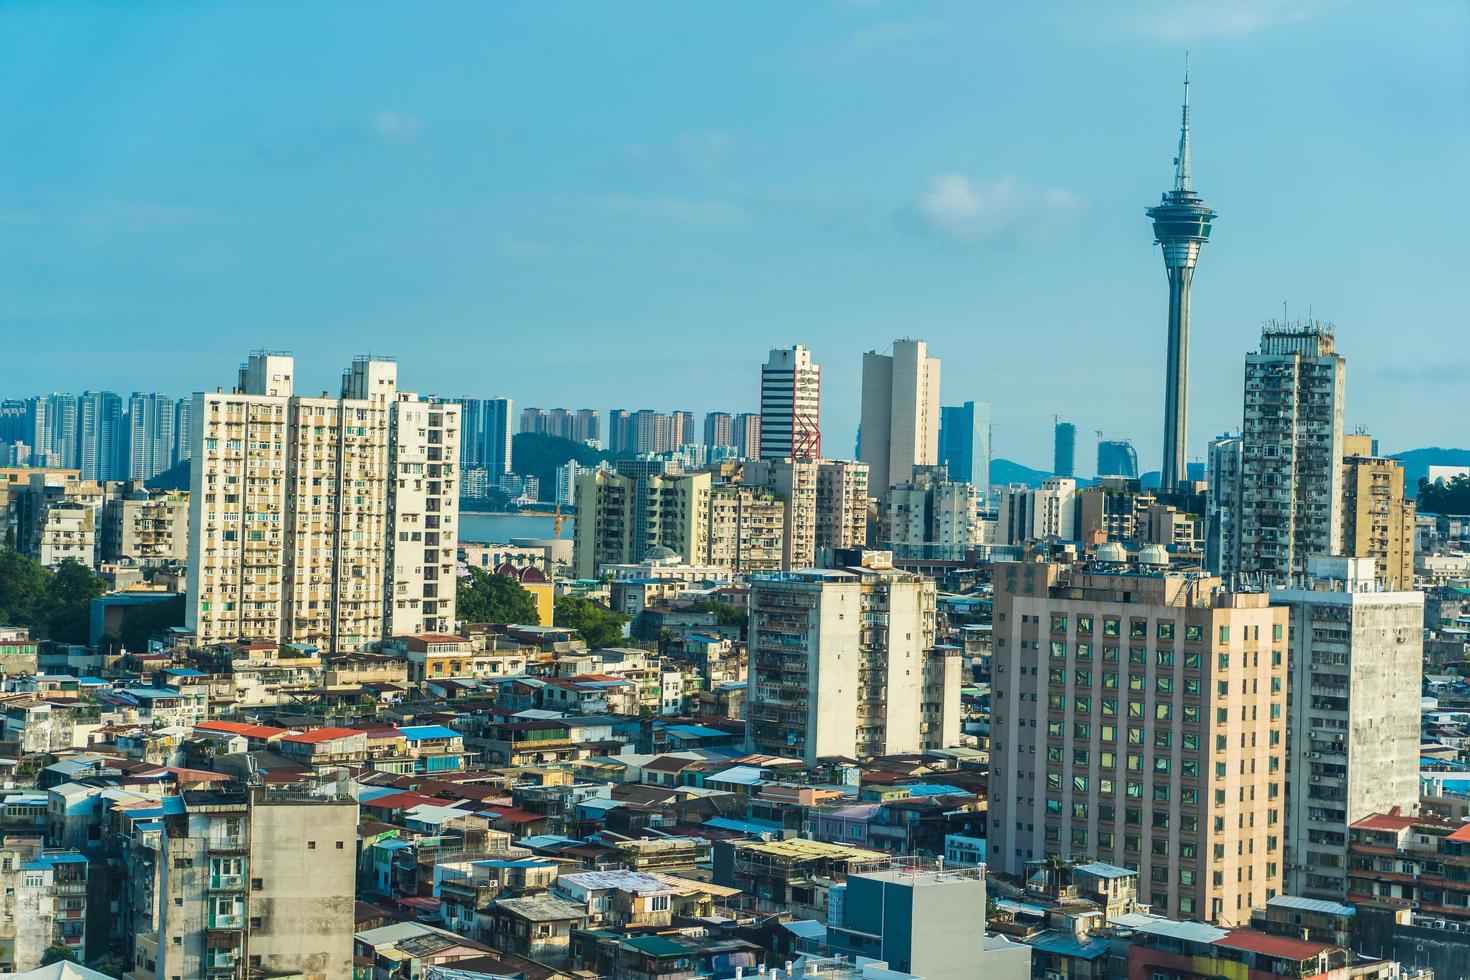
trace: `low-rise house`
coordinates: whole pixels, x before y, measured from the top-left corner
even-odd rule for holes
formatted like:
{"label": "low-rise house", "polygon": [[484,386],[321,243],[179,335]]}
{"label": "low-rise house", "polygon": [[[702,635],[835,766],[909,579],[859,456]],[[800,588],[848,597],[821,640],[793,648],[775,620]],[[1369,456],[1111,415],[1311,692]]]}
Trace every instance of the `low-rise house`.
{"label": "low-rise house", "polygon": [[586,928],[589,916],[585,905],[547,896],[497,900],[490,908],[490,941],[497,950],[528,958],[558,968],[570,966],[572,931]]}

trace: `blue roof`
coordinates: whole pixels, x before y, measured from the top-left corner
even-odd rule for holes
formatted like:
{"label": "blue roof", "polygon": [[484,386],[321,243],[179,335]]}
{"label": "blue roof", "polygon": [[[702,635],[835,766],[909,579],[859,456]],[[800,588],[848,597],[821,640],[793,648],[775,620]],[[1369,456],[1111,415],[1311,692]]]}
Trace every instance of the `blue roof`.
{"label": "blue roof", "polygon": [[722,816],[706,819],[702,825],[719,829],[754,835],[779,831],[781,827],[773,823],[733,817],[726,817]]}
{"label": "blue roof", "polygon": [[180,692],[176,689],[165,687],[152,688],[148,687],[124,687],[121,692],[132,696],[147,700],[159,698],[176,698],[181,696]]}
{"label": "blue roof", "polygon": [[400,726],[399,731],[410,741],[433,739],[445,739],[462,737],[461,733],[442,725],[428,725],[424,726]]}
{"label": "blue roof", "polygon": [[666,726],[664,730],[681,738],[700,738],[731,737],[731,733],[705,726],[680,724]]}
{"label": "blue roof", "polygon": [[1326,914],[1345,916],[1355,915],[1357,911],[1354,907],[1327,900],[1317,900],[1287,895],[1280,895],[1267,900],[1268,907],[1282,907]]}
{"label": "blue roof", "polygon": [[403,792],[401,788],[388,786],[362,786],[358,792],[358,803],[368,803],[373,800]]}
{"label": "blue roof", "polygon": [[947,795],[975,795],[971,792],[951,785],[932,783],[916,783],[910,784],[894,785],[894,789],[907,789],[911,797],[925,797]]}
{"label": "blue roof", "polygon": [[1091,960],[1100,958],[1108,953],[1110,946],[1109,940],[1103,937],[1093,936],[1080,940],[1070,933],[1057,930],[1048,930],[1026,940],[1026,944],[1045,952]]}
{"label": "blue roof", "polygon": [[1128,869],[1103,862],[1093,862],[1088,864],[1077,866],[1073,871],[1080,871],[1090,874],[1095,877],[1108,879],[1121,878],[1137,875],[1137,872],[1129,871]]}
{"label": "blue roof", "polygon": [[164,673],[169,675],[183,677],[203,677],[207,675],[198,670],[190,668],[166,668]]}
{"label": "blue roof", "polygon": [[481,860],[472,862],[473,866],[495,868],[512,868],[551,867],[555,866],[556,862],[543,859],[496,859],[492,860]]}

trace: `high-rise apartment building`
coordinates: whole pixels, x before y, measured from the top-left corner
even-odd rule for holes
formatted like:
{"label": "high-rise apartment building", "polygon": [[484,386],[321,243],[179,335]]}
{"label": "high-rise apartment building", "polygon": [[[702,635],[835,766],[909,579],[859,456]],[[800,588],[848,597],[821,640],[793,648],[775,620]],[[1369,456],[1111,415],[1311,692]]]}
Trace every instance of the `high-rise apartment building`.
{"label": "high-rise apartment building", "polygon": [[698,556],[705,564],[726,569],[733,575],[781,570],[783,560],[783,533],[785,517],[785,501],[774,493],[759,487],[728,483],[715,486],[710,490],[706,555]]}
{"label": "high-rise apartment building", "polygon": [[865,463],[848,460],[823,459],[817,461],[815,488],[815,560],[819,567],[830,567],[838,550],[862,549],[867,546],[869,494],[869,470]]}
{"label": "high-rise apartment building", "polygon": [[1097,454],[1097,476],[1101,478],[1111,476],[1138,479],[1140,475],[1136,452],[1130,440],[1105,440],[1099,442]]}
{"label": "high-rise apartment building", "polygon": [[461,406],[461,423],[460,462],[462,470],[484,467],[484,422],[482,416],[483,400],[475,398],[457,398],[450,401]]}
{"label": "high-rise apartment building", "polygon": [[0,442],[11,444],[22,443],[29,445],[34,435],[27,424],[28,414],[26,401],[19,399],[0,400]]}
{"label": "high-rise apartment building", "polygon": [[511,472],[513,443],[512,424],[513,402],[508,398],[491,398],[480,401],[479,417],[480,426],[477,435],[480,446],[479,453],[480,463],[490,474],[493,481]]}
{"label": "high-rise apartment building", "polygon": [[729,413],[721,412],[708,412],[704,420],[704,445],[709,446],[734,446],[734,419]]}
{"label": "high-rise apartment building", "polygon": [[752,751],[813,761],[830,755],[857,758],[921,750],[924,744],[923,719],[925,660],[935,641],[935,584],[929,579],[880,567],[858,567],[840,570],[804,570],[756,578],[752,583],[746,735]]}
{"label": "high-rise apartment building", "polygon": [[732,428],[732,443],[739,458],[746,459],[759,458],[761,441],[761,415],[757,413],[742,413],[734,417]]}
{"label": "high-rise apartment building", "polygon": [[1016,545],[1031,541],[1072,541],[1078,538],[1077,520],[1078,516],[1076,480],[1051,476],[1043,481],[1041,487],[1033,489],[1023,485],[1008,486],[1001,489],[996,534],[997,542]]}
{"label": "high-rise apartment building", "polygon": [[193,447],[195,440],[193,432],[193,397],[179,398],[175,404],[174,413],[175,443],[173,453],[173,465],[192,458]]}
{"label": "high-rise apartment building", "polygon": [[991,452],[991,413],[989,403],[969,401],[960,406],[942,407],[939,440],[940,462],[948,467],[949,477],[952,481],[973,484],[979,492],[982,504],[989,499]]}
{"label": "high-rise apartment building", "polygon": [[54,393],[28,398],[28,425],[31,435],[29,442],[32,448],[32,465],[46,467],[75,467],[77,463],[78,433],[78,400],[70,394]]}
{"label": "high-rise apartment building", "polygon": [[1211,573],[1228,577],[1237,570],[1235,564],[1239,557],[1239,533],[1242,456],[1241,437],[1225,434],[1211,441],[1208,448],[1206,472],[1205,558],[1204,568]]}
{"label": "high-rise apartment building", "polygon": [[129,480],[148,480],[174,465],[178,438],[176,412],[177,401],[166,394],[134,392],[129,398],[127,416],[127,464],[125,477]]}
{"label": "high-rise apartment building", "polygon": [[662,547],[693,563],[707,553],[711,478],[709,473],[675,473],[665,461],[619,459],[616,471],[585,471],[577,478],[574,554],[575,575],[579,578],[596,578],[604,565],[641,563],[652,550]]}
{"label": "high-rise apartment building", "polygon": [[946,468],[940,466],[916,468],[913,480],[890,488],[881,501],[881,527],[878,544],[881,549],[891,551],[896,560],[964,560],[975,547],[984,542],[984,527],[980,518],[980,500],[978,490],[972,483],[948,481]]}
{"label": "high-rise apartment building", "polygon": [[344,375],[341,397],[305,397],[294,393],[294,360],[288,355],[257,351],[242,367],[235,391],[198,393],[194,405],[196,443],[191,470],[190,556],[186,623],[200,645],[240,639],[308,643],[333,651],[353,651],[392,634],[446,632],[453,628],[458,504],[460,406],[427,401],[398,390],[395,362],[359,357]]}
{"label": "high-rise apartment building", "polygon": [[576,441],[591,444],[595,444],[601,442],[600,419],[599,414],[596,410],[588,409],[580,409],[575,411],[572,422],[572,438]]}
{"label": "high-rise apartment building", "polygon": [[[759,443],[761,459],[812,459],[821,457],[820,404],[820,367],[813,362],[808,348],[799,345],[791,348],[772,349],[761,371],[761,390]],[[744,456],[754,456],[747,444]]]}
{"label": "high-rise apartment building", "polygon": [[1076,446],[1076,427],[1074,423],[1058,421],[1054,423],[1054,456],[1053,475],[1066,478],[1075,478]]}
{"label": "high-rise apartment building", "polygon": [[1160,204],[1146,210],[1154,229],[1155,243],[1161,246],[1169,287],[1163,454],[1159,487],[1172,493],[1187,476],[1187,436],[1191,282],[1202,245],[1208,240],[1216,212],[1205,206],[1201,197],[1192,189],[1189,144],[1189,81],[1186,73],[1179,145],[1175,161],[1174,188],[1162,194]]}
{"label": "high-rise apartment building", "polygon": [[150,823],[127,820],[125,908],[119,911],[133,929],[134,954],[148,977],[231,978],[266,976],[352,980],[353,960],[356,801],[344,790],[330,795],[231,786],[221,790],[184,791],[178,811]]}
{"label": "high-rise apartment building", "polygon": [[1342,553],[1343,422],[1346,363],[1336,352],[1332,325],[1315,321],[1306,324],[1271,321],[1264,327],[1259,351],[1246,357],[1238,545],[1231,569],[1280,582],[1304,572],[1309,557]]}
{"label": "high-rise apartment building", "polygon": [[127,460],[126,431],[123,424],[122,401],[118,394],[108,391],[85,391],[77,400],[77,449],[76,464],[84,480],[104,481],[122,479],[126,474]]}
{"label": "high-rise apartment building", "polygon": [[940,359],[929,356],[924,341],[901,339],[893,343],[890,354],[871,352],[864,354],[862,382],[860,459],[868,464],[870,492],[879,497],[895,484],[910,481],[914,466],[937,464],[940,411]]}
{"label": "high-rise apartment building", "polygon": [[1422,684],[1424,593],[1416,591],[1383,591],[1371,558],[1313,557],[1304,583],[1271,591],[1271,603],[1289,611],[1290,711],[1286,821],[1286,887],[1289,894],[1342,902],[1347,896],[1349,826],[1373,813],[1416,812],[1419,802],[1420,697]]}
{"label": "high-rise apartment building", "polygon": [[1281,892],[1283,865],[1288,610],[1270,605],[1266,593],[1228,593],[1218,578],[1169,572],[1164,565],[1100,566],[1011,561],[994,566],[995,585],[989,852],[991,866],[1019,875],[1030,860],[1084,856],[1138,870],[1144,899],[1160,914],[1227,925],[1246,924],[1252,910]]}
{"label": "high-rise apartment building", "polygon": [[1408,589],[1413,587],[1416,507],[1414,501],[1404,496],[1404,465],[1397,460],[1377,456],[1373,448],[1374,439],[1366,435],[1345,435],[1344,440],[1342,521],[1342,553],[1349,556],[1373,558],[1379,579],[1390,589]]}
{"label": "high-rise apartment building", "polygon": [[100,558],[104,561],[128,562],[144,566],[183,564],[188,558],[189,538],[188,527],[189,501],[187,492],[174,490],[149,490],[136,481],[108,489],[101,509]]}

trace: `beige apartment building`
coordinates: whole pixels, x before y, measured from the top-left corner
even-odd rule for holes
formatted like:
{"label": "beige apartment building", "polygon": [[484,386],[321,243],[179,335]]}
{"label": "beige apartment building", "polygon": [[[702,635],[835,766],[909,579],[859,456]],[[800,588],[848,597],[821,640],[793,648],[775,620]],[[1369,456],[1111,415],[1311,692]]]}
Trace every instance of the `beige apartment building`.
{"label": "beige apartment building", "polygon": [[577,520],[575,528],[574,567],[577,578],[594,580],[605,566],[640,563],[654,548],[665,548],[688,561],[699,561],[708,551],[711,474],[670,472],[667,462],[644,460],[619,460],[619,472],[595,471],[581,474],[577,481]]}
{"label": "beige apartment building", "polygon": [[995,583],[989,848],[992,865],[1018,875],[1029,860],[1086,856],[1140,871],[1142,898],[1161,914],[1228,925],[1245,925],[1251,912],[1283,889],[1288,610],[1271,606],[1265,593],[1228,593],[1218,578],[1152,566],[1009,562],[995,565]]}
{"label": "beige apartment building", "polygon": [[105,561],[130,563],[145,566],[155,566],[182,563],[188,559],[189,495],[187,491],[146,489],[141,481],[110,485],[102,511],[101,559]]}
{"label": "beige apartment building", "polygon": [[863,356],[859,458],[869,466],[871,493],[880,499],[892,485],[910,482],[915,466],[938,464],[938,436],[940,421],[940,359],[928,356],[926,344],[920,340],[900,339],[893,342],[890,355],[871,351]]}
{"label": "beige apartment building", "polygon": [[754,572],[779,570],[782,566],[785,501],[774,493],[761,488],[734,484],[724,484],[712,488],[710,496],[706,562],[737,575]]}
{"label": "beige apartment building", "polygon": [[[943,739],[946,723],[957,734],[958,674],[942,652],[934,653],[936,588],[933,580],[887,568],[879,560],[867,566],[836,570],[804,570],[759,577],[752,582],[747,701],[747,738],[752,751],[802,759],[809,763],[824,757],[868,758],[879,755],[919,751]],[[942,662],[930,668],[928,661],[937,656]]]}
{"label": "beige apartment building", "polygon": [[104,487],[93,481],[75,479],[75,470],[34,470],[24,482],[11,485],[9,493],[11,515],[15,526],[15,549],[49,568],[67,561],[75,561],[91,569],[97,564]]}
{"label": "beige apartment building", "polygon": [[197,440],[191,469],[188,625],[201,645],[240,639],[313,644],[334,652],[355,651],[394,633],[444,632],[454,628],[454,592],[438,584],[453,577],[458,501],[459,406],[422,400],[397,390],[395,362],[359,357],[344,374],[341,398],[296,396],[291,356],[263,352],[250,355],[235,391],[196,394],[193,429]]}
{"label": "beige apartment building", "polygon": [[1416,507],[1414,501],[1404,496],[1404,467],[1400,461],[1374,456],[1371,437],[1358,433],[1343,436],[1343,452],[1342,548],[1343,554],[1374,559],[1377,577],[1390,589],[1406,590],[1413,588]]}
{"label": "beige apartment building", "polygon": [[789,569],[829,566],[837,549],[860,548],[866,544],[869,488],[867,463],[842,460],[786,458],[747,462],[738,478],[744,485],[767,488],[787,502],[784,518],[782,567]]}

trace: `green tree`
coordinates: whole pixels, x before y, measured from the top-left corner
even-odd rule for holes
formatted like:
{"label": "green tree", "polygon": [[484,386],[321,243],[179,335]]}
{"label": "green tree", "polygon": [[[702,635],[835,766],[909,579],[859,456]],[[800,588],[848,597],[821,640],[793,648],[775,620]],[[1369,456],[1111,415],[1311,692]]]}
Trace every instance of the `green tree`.
{"label": "green tree", "polygon": [[39,625],[39,617],[45,600],[49,574],[39,563],[15,551],[0,551],[0,624],[18,626],[35,627]]}
{"label": "green tree", "polygon": [[726,627],[739,627],[743,633],[749,622],[749,615],[747,611],[733,604],[717,600],[703,600],[693,604],[690,608],[697,611],[714,613],[718,625]]}
{"label": "green tree", "polygon": [[556,599],[554,605],[554,618],[556,626],[572,629],[592,648],[608,647],[617,645],[624,640],[623,628],[630,618],[626,615],[609,609],[582,596],[563,596]]}
{"label": "green tree", "polygon": [[1420,513],[1461,515],[1470,513],[1470,478],[1461,475],[1446,483],[1431,483],[1425,478],[1420,479],[1416,505]]}
{"label": "green tree", "polygon": [[67,560],[58,566],[47,584],[42,617],[46,638],[65,643],[84,643],[88,641],[91,599],[103,595],[107,584],[90,569],[74,560]]}
{"label": "green tree", "polygon": [[471,567],[468,576],[459,580],[457,595],[457,615],[463,622],[540,625],[535,598],[512,577],[500,574],[493,574]]}
{"label": "green tree", "polygon": [[54,945],[47,948],[43,953],[41,959],[42,966],[60,962],[80,963],[76,954],[68,948],[62,945]]}

